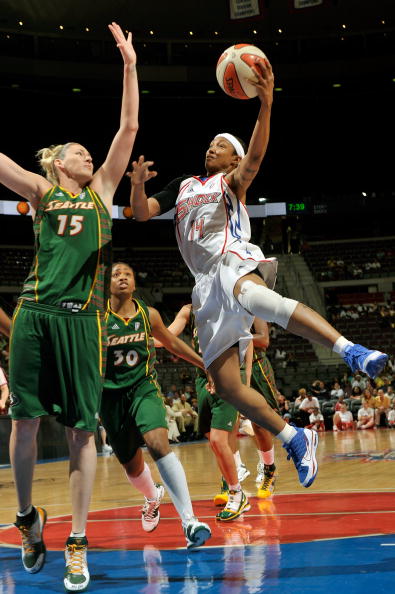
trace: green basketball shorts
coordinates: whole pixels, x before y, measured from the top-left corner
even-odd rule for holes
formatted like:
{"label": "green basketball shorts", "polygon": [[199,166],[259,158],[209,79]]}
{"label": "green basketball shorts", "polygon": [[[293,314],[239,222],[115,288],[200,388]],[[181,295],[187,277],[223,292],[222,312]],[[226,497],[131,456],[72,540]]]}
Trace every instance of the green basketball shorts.
{"label": "green basketball shorts", "polygon": [[22,300],[15,311],[10,342],[10,369],[11,415],[13,419],[28,419],[48,415],[56,415],[58,421],[66,426],[94,432],[97,426],[105,364],[105,339],[106,329],[101,312],[82,313],[42,304],[26,302]]}
{"label": "green basketball shorts", "polygon": [[144,444],[143,435],[152,429],[163,428],[168,429],[166,418],[166,411],[158,382],[154,379],[148,377],[135,386],[129,389],[103,390],[102,401],[100,415],[102,423],[106,430],[109,441],[119,461],[124,464],[130,461],[134,456],[139,448]]}
{"label": "green basketball shorts", "polygon": [[199,422],[199,432],[205,434],[209,432],[211,428],[224,430],[230,432],[234,427],[238,416],[238,412],[233,406],[217,396],[216,394],[210,394],[205,387],[207,383],[207,378],[198,376],[195,380],[195,385],[198,402]]}

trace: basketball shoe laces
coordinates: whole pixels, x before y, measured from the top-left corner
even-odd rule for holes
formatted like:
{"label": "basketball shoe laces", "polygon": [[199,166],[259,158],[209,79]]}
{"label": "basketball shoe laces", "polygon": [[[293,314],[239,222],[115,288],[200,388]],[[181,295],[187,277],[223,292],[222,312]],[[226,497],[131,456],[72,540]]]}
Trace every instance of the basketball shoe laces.
{"label": "basketball shoe laces", "polygon": [[145,519],[149,521],[150,521],[154,520],[158,513],[158,511],[159,507],[157,498],[156,498],[152,500],[146,499],[142,509],[142,513]]}
{"label": "basketball shoe laces", "polygon": [[68,544],[66,553],[67,557],[66,566],[67,564],[68,573],[75,574],[83,574],[84,567],[86,564],[86,560],[85,556],[86,550],[86,545]]}
{"label": "basketball shoe laces", "polygon": [[240,506],[240,504],[242,500],[242,491],[234,491],[230,490],[229,492],[229,496],[228,501],[224,509],[224,511],[228,511],[237,512]]}
{"label": "basketball shoe laces", "polygon": [[23,551],[27,554],[36,552],[35,551],[34,545],[40,541],[40,537],[39,533],[35,533],[33,526],[20,525],[18,527],[21,533]]}
{"label": "basketball shoe laces", "polygon": [[270,472],[272,473],[264,473],[264,479],[262,484],[261,489],[265,490],[269,490],[274,478],[274,472]]}

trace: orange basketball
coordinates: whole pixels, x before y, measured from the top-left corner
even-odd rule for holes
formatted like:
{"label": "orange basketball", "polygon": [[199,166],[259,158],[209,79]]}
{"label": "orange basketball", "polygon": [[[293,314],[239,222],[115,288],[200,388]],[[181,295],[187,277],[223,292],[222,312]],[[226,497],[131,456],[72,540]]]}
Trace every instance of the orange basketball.
{"label": "orange basketball", "polygon": [[226,49],[219,58],[216,68],[216,75],[218,83],[225,93],[237,99],[247,99],[255,97],[257,94],[256,88],[250,83],[248,79],[254,80],[254,74],[251,70],[251,66],[255,64],[257,59],[265,63],[267,58],[263,52],[258,48],[249,44],[237,44]]}
{"label": "orange basketball", "polygon": [[30,209],[30,207],[28,203],[23,201],[18,202],[18,203],[16,208],[19,214],[26,215],[29,213]]}

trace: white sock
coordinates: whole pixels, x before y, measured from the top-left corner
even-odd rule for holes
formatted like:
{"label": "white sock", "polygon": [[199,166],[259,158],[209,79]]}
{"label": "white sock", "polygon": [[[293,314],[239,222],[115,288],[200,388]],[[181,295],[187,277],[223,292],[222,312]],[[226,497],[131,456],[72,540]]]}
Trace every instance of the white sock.
{"label": "white sock", "polygon": [[297,433],[296,429],[292,425],[286,424],[281,432],[276,435],[276,437],[282,441],[284,443],[289,443],[296,434]]}
{"label": "white sock", "polygon": [[270,465],[274,464],[274,445],[270,450],[263,452],[262,451],[263,463],[266,465]]}
{"label": "white sock", "polygon": [[75,538],[82,538],[86,536],[86,534],[85,530],[81,532],[75,532],[71,531],[70,536],[70,537]]}
{"label": "white sock", "polygon": [[241,487],[240,483],[238,483],[234,485],[227,485],[229,486],[229,490],[238,492],[241,491]]}
{"label": "white sock", "polygon": [[239,450],[234,453],[234,457],[235,463],[237,468],[239,468],[239,465],[240,467],[242,463]]}
{"label": "white sock", "polygon": [[184,469],[174,452],[172,452],[156,461],[157,466],[165,486],[169,493],[172,501],[182,521],[185,526],[194,515]]}
{"label": "white sock", "polygon": [[155,499],[157,496],[157,489],[153,481],[152,477],[151,472],[147,463],[144,463],[144,468],[140,475],[136,477],[129,476],[125,471],[127,477],[130,483],[148,499]]}
{"label": "white sock", "polygon": [[352,346],[355,344],[348,340],[343,336],[340,336],[336,341],[334,345],[333,346],[333,351],[341,356],[343,356],[345,348],[348,346]]}

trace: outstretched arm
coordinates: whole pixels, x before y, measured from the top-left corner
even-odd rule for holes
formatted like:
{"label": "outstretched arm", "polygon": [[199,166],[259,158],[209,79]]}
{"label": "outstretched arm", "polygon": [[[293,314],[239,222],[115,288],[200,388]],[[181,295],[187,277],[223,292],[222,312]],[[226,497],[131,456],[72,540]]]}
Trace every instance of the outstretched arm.
{"label": "outstretched arm", "polygon": [[123,58],[124,64],[123,90],[120,123],[120,127],[113,140],[105,161],[95,174],[91,185],[99,194],[110,211],[114,193],[128,165],[138,128],[138,120],[139,98],[136,64],[136,55],[132,43],[132,36],[130,32],[125,36],[121,28],[117,23],[113,22],[109,27]]}
{"label": "outstretched arm", "polygon": [[204,366],[202,358],[198,354],[193,351],[193,349],[169,331],[164,324],[159,312],[155,309],[150,307],[149,310],[151,327],[153,336],[168,350],[179,357],[204,370]]}
{"label": "outstretched arm", "polygon": [[192,305],[188,304],[184,305],[176,315],[173,321],[168,327],[169,332],[176,336],[178,336],[182,333],[186,326],[189,322],[190,318]]}
{"label": "outstretched arm", "polygon": [[131,188],[130,203],[134,217],[138,221],[146,221],[154,217],[159,215],[161,211],[159,203],[156,199],[152,197],[148,198],[145,191],[145,183],[150,179],[157,175],[157,171],[150,171],[149,168],[153,165],[153,161],[144,161],[144,156],[140,156],[138,160],[132,163],[133,171],[127,173],[131,180]]}
{"label": "outstretched arm", "polygon": [[[178,336],[182,333],[189,321],[191,312],[192,304],[187,304],[189,305],[184,305],[176,315],[173,321],[167,328],[173,335]],[[158,348],[163,347],[163,344],[155,340],[155,347]]]}
{"label": "outstretched arm", "polygon": [[42,176],[24,169],[4,154],[0,153],[0,182],[8,188],[29,201],[34,209],[36,209],[41,198],[51,186],[51,183]]}
{"label": "outstretched arm", "polygon": [[264,65],[259,60],[251,69],[257,78],[257,82],[249,81],[256,87],[261,105],[257,120],[251,137],[246,156],[243,158],[235,169],[227,175],[227,179],[230,186],[235,192],[238,198],[244,203],[246,199],[245,193],[258,173],[261,163],[265,155],[269,140],[271,108],[273,100],[274,77],[270,63],[266,60]]}

